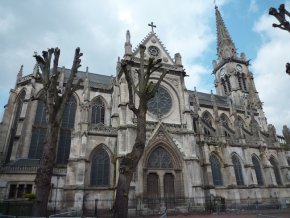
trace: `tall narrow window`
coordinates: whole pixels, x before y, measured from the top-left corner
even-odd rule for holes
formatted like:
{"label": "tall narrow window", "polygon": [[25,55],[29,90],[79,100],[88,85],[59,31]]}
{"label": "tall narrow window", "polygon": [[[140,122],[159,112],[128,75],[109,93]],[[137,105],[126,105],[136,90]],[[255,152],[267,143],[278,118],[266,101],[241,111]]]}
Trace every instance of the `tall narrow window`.
{"label": "tall narrow window", "polygon": [[10,132],[9,143],[7,152],[6,157],[6,163],[10,161],[10,159],[13,147],[14,141],[16,135],[18,124],[22,109],[24,100],[25,98],[26,93],[24,90],[20,95],[17,102],[17,106],[13,122]]}
{"label": "tall narrow window", "polygon": [[38,101],[38,103],[35,118],[34,123],[32,129],[32,135],[29,152],[28,157],[30,159],[40,159],[43,151],[44,142],[47,128],[45,106],[43,101]]}
{"label": "tall narrow window", "polygon": [[221,81],[222,85],[224,89],[224,93],[227,94],[227,89],[225,80],[222,78]]}
{"label": "tall narrow window", "polygon": [[242,84],[242,80],[241,75],[240,73],[237,73],[237,77],[240,90],[243,90]]}
{"label": "tall narrow window", "polygon": [[223,181],[221,171],[221,166],[219,161],[215,155],[211,155],[210,158],[210,162],[212,171],[213,183],[216,186],[221,186],[223,185]]}
{"label": "tall narrow window", "polygon": [[290,157],[288,157],[287,160],[288,166],[290,166]]}
{"label": "tall narrow window", "polygon": [[237,155],[233,155],[232,158],[232,160],[234,168],[236,180],[238,186],[240,185],[244,185],[244,183],[242,171],[242,167],[239,159]]}
{"label": "tall narrow window", "polygon": [[258,185],[264,185],[264,183],[262,173],[261,167],[258,159],[256,159],[258,158],[254,156],[253,155],[252,160],[254,167],[256,175]]}
{"label": "tall narrow window", "polygon": [[91,185],[98,186],[107,186],[109,185],[110,165],[110,159],[108,153],[101,147],[99,147],[95,152],[95,153],[92,159],[91,168]]}
{"label": "tall narrow window", "polygon": [[279,167],[276,161],[272,156],[270,159],[270,162],[273,167],[274,172],[277,184],[278,185],[282,185],[282,182],[280,172]]}
{"label": "tall narrow window", "polygon": [[231,85],[229,77],[228,77],[226,74],[225,79],[229,92],[231,92]]}
{"label": "tall narrow window", "polygon": [[244,74],[242,74],[242,79],[244,90],[245,91],[247,91],[246,80],[246,78]]}
{"label": "tall narrow window", "polygon": [[71,134],[74,127],[76,109],[77,103],[76,105],[76,101],[74,97],[71,97],[66,106],[64,113],[62,117],[62,121],[59,138],[58,146],[57,159],[57,163],[62,164],[66,164],[68,160],[70,151],[71,143]]}
{"label": "tall narrow window", "polygon": [[105,111],[105,107],[104,103],[100,97],[97,97],[94,101],[92,107],[92,112],[91,123],[97,124],[99,123],[103,123],[104,125]]}

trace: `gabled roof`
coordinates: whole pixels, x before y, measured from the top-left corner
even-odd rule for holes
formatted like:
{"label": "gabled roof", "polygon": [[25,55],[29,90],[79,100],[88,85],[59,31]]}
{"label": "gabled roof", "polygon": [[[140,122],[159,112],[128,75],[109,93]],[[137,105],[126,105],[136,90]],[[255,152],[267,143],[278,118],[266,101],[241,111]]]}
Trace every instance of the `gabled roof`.
{"label": "gabled roof", "polygon": [[167,58],[169,64],[174,64],[174,60],[173,59],[170,55],[168,51],[162,42],[159,38],[156,33],[151,31],[146,36],[133,51],[132,55],[136,57],[137,56],[139,56],[139,45],[142,44],[146,46],[147,47],[153,45],[157,47],[161,50],[162,56]]}

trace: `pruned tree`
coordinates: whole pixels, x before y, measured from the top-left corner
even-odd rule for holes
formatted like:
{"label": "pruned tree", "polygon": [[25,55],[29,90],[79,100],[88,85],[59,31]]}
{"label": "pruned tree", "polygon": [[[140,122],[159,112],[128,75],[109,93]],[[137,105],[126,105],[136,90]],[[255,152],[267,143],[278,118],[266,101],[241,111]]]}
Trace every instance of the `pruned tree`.
{"label": "pruned tree", "polygon": [[[281,29],[289,32],[290,34],[290,25],[289,21],[286,20],[286,17],[290,18],[290,12],[285,8],[285,4],[281,4],[278,9],[271,7],[269,10],[269,14],[275,17],[279,22],[279,24],[274,23],[271,25],[275,28],[277,28],[277,27]],[[289,76],[290,74],[290,63],[286,63],[286,72]]]}
{"label": "pruned tree", "polygon": [[[38,97],[32,96],[32,100],[40,100],[44,102],[46,111],[47,132],[44,142],[43,154],[40,163],[40,167],[38,168],[35,180],[36,192],[36,196],[33,207],[33,216],[46,216],[47,207],[51,186],[51,180],[55,161],[57,141],[59,133],[62,117],[67,103],[72,95],[79,87],[81,80],[75,81],[76,75],[80,66],[82,53],[80,53],[80,48],[76,48],[73,63],[69,77],[66,82],[64,90],[59,90],[58,85],[60,74],[58,70],[58,65],[60,53],[60,48],[52,48],[42,52],[42,56],[35,54],[34,56],[41,70],[41,72],[37,75],[37,79],[43,84],[42,94]],[[52,58],[54,63],[51,65]]]}
{"label": "pruned tree", "polygon": [[[156,60],[150,57],[148,61],[144,61],[144,54],[146,47],[142,43],[139,47],[140,53],[140,65],[139,69],[136,69],[136,72],[132,72],[132,62],[124,59],[121,63],[121,70],[124,74],[128,85],[129,100],[128,105],[129,109],[134,113],[137,119],[136,132],[136,138],[131,152],[121,158],[120,162],[119,171],[119,175],[117,185],[116,196],[113,210],[115,218],[126,218],[128,214],[128,200],[130,184],[137,165],[144,152],[145,145],[146,141],[146,122],[147,104],[150,99],[153,98],[167,72],[168,71],[163,71],[157,82],[154,84],[151,79],[152,72],[155,72],[161,68],[161,59]],[[138,79],[137,83],[133,80],[132,73],[138,73]],[[138,97],[139,101],[138,107],[134,101],[134,97],[135,93]]]}

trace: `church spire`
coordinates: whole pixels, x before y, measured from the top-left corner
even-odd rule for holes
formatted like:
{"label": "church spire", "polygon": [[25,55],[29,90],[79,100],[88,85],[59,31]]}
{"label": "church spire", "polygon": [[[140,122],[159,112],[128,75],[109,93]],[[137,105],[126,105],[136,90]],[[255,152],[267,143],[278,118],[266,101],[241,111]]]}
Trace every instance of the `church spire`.
{"label": "church spire", "polygon": [[217,53],[220,60],[223,59],[228,59],[236,56],[236,49],[234,44],[226,27],[219,10],[217,6],[215,6],[216,23],[217,33]]}

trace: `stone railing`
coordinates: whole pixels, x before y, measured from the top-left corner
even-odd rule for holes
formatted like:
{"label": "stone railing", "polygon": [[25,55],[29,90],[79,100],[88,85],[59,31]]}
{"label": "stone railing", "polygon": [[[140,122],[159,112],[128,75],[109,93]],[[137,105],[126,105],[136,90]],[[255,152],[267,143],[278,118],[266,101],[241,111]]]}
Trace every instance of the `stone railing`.
{"label": "stone railing", "polygon": [[108,126],[103,125],[105,124],[100,123],[99,124],[93,125],[90,126],[89,131],[90,133],[94,134],[98,134],[113,135],[117,135],[117,130],[119,129],[114,127]]}

